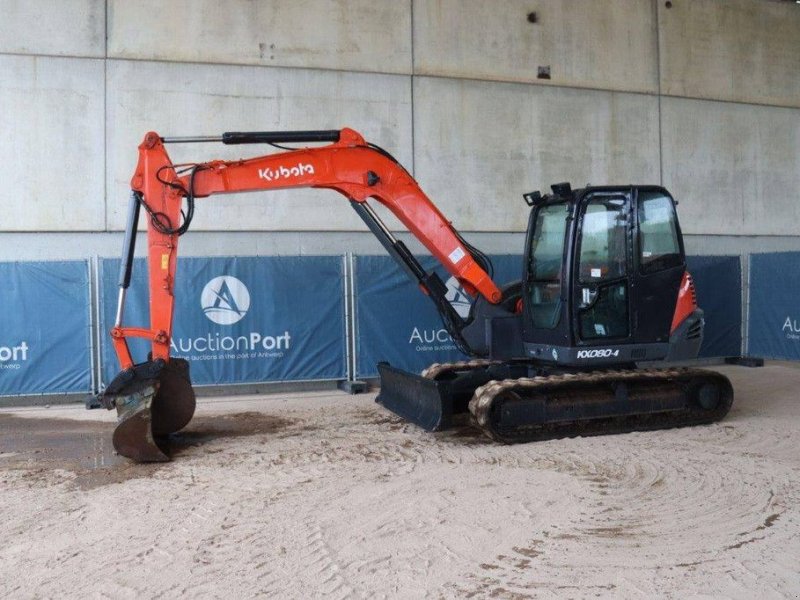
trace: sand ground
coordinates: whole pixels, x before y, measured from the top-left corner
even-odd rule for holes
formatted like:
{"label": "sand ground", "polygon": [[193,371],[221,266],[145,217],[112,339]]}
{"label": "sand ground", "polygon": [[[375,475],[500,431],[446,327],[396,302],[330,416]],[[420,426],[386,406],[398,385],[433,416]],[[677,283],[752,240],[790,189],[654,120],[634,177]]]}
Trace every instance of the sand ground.
{"label": "sand ground", "polygon": [[800,370],[772,364],[763,369],[723,368],[736,387],[735,406],[724,422],[704,427],[506,446],[496,445],[465,428],[431,435],[394,417],[373,402],[374,394],[351,396],[337,392],[203,399],[187,432],[177,437],[175,461],[159,465],[134,465],[111,452],[114,414],[74,406],[0,411],[0,597],[219,598],[269,597],[284,598],[799,598],[800,586]]}

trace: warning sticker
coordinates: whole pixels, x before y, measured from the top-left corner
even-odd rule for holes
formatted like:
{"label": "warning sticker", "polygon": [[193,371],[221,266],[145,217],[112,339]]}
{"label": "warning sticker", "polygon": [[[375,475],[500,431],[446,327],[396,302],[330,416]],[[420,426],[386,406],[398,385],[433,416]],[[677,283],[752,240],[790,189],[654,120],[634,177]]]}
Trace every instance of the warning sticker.
{"label": "warning sticker", "polygon": [[450,253],[449,256],[450,261],[454,264],[457,264],[466,255],[464,250],[460,247],[458,247]]}

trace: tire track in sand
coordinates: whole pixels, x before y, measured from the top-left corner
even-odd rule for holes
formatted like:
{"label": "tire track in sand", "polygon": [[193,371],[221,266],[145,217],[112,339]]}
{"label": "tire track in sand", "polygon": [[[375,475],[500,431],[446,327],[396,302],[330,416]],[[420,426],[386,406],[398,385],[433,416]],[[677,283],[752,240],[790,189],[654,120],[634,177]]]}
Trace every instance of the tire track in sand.
{"label": "tire track in sand", "polygon": [[[798,479],[794,469],[774,472],[764,457],[753,453],[731,453],[726,445],[715,447],[710,441],[726,435],[721,424],[708,427],[613,436],[601,440],[589,438],[559,441],[562,452],[552,457],[552,468],[584,481],[586,496],[577,498],[584,508],[559,527],[548,528],[524,545],[508,546],[501,553],[487,558],[468,578],[469,584],[454,583],[449,588],[461,594],[521,595],[547,590],[558,595],[569,592],[564,582],[578,579],[586,596],[593,590],[616,590],[612,594],[632,595],[645,593],[630,573],[660,572],[678,582],[681,573],[693,569],[729,579],[732,589],[758,595],[758,589],[746,569],[747,557],[758,556],[777,547],[791,547],[799,527],[776,527],[798,500]],[[648,593],[658,593],[657,588],[645,588]]]}

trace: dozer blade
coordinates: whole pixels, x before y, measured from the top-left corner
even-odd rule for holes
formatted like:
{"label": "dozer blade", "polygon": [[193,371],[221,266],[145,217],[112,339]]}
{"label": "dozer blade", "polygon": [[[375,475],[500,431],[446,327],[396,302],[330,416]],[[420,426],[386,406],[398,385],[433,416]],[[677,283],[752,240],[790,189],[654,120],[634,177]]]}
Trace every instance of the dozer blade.
{"label": "dozer blade", "polygon": [[107,408],[117,407],[118,423],[113,435],[113,445],[118,453],[137,462],[157,462],[170,460],[166,450],[166,436],[181,429],[189,423],[195,411],[195,395],[190,382],[188,362],[181,359],[173,359],[168,363],[159,360],[143,363],[119,374],[111,383],[103,396],[102,401]]}
{"label": "dozer blade", "polygon": [[375,400],[397,415],[429,431],[437,431],[447,429],[452,426],[453,402],[448,383],[434,381],[393,367],[387,363],[378,363],[380,378],[380,392]]}

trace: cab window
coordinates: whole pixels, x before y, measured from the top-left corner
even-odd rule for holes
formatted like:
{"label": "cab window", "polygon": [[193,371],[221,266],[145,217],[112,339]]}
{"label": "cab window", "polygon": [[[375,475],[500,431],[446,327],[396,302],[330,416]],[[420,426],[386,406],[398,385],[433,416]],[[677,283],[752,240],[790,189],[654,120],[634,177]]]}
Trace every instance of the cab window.
{"label": "cab window", "polygon": [[683,264],[679,242],[674,204],[672,200],[661,192],[654,191],[648,192],[639,192],[639,256],[640,268],[643,273],[650,273],[674,267]]}
{"label": "cab window", "polygon": [[584,283],[597,283],[626,276],[626,245],[627,233],[625,209],[625,198],[592,198],[586,205],[582,222],[579,268],[579,282]]}
{"label": "cab window", "polygon": [[562,265],[567,218],[569,209],[566,203],[541,206],[537,211],[531,245],[531,254],[529,258],[529,277],[528,304],[534,328],[552,329],[557,326],[561,312]]}

